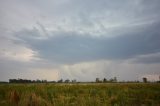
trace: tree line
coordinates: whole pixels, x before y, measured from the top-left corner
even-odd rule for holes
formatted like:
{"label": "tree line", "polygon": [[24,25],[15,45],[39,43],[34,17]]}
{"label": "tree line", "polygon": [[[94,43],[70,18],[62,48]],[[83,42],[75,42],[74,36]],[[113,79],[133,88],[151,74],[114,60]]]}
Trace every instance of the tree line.
{"label": "tree line", "polygon": [[48,81],[46,80],[38,80],[40,79],[35,80],[21,79],[9,79],[9,83],[46,83]]}
{"label": "tree line", "polygon": [[[17,78],[19,79],[9,79],[9,83],[79,83],[81,82],[77,82],[76,79],[71,80],[67,79],[65,80],[61,79],[57,81],[52,81],[42,80],[38,80],[40,79],[34,80],[23,79]],[[114,78],[106,79],[107,78],[99,79],[101,78],[96,78],[95,81],[89,83],[114,83],[118,82],[117,78],[115,76]],[[135,83],[139,83],[139,81],[123,81],[119,82],[119,83],[123,82],[121,83],[127,82],[131,83],[131,82]],[[143,77],[145,78],[142,78],[143,82],[145,83],[150,82],[146,79],[148,78]],[[155,82],[160,83],[160,80]],[[8,83],[6,82],[0,82],[3,83]],[[158,78],[160,79],[160,77]]]}
{"label": "tree line", "polygon": [[[76,79],[71,80],[67,79],[65,80],[61,79],[57,81],[52,81],[42,80],[36,79],[38,80],[33,80],[23,79],[17,78],[19,79],[9,79],[9,83],[79,83],[81,82],[77,82]],[[102,79],[96,78],[95,81],[92,82],[101,83],[104,82],[102,83],[113,82],[117,82],[117,78],[115,77],[113,78],[112,78],[108,80],[105,78],[101,80]]]}

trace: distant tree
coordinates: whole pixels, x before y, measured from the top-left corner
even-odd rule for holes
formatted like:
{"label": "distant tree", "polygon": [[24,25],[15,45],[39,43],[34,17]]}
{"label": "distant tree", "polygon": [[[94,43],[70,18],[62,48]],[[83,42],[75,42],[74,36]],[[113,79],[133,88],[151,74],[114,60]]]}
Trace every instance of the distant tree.
{"label": "distant tree", "polygon": [[148,78],[144,77],[142,78],[144,83],[147,83],[147,79]]}
{"label": "distant tree", "polygon": [[72,83],[76,83],[76,79],[74,79],[73,78]]}
{"label": "distant tree", "polygon": [[13,83],[13,79],[9,79],[9,83]]}
{"label": "distant tree", "polygon": [[108,82],[113,82],[113,78],[112,78],[108,80],[110,81]]}
{"label": "distant tree", "polygon": [[19,79],[21,78],[17,79],[9,79],[9,83],[31,83],[33,81],[25,79]]}
{"label": "distant tree", "polygon": [[63,79],[61,79],[56,82],[61,83],[63,82]]}
{"label": "distant tree", "polygon": [[117,82],[117,77],[114,77],[113,80],[113,82]]}
{"label": "distant tree", "polygon": [[108,81],[111,82],[117,82],[117,78],[115,77],[113,78],[112,78]]}
{"label": "distant tree", "polygon": [[68,79],[67,79],[63,82],[68,83],[71,81]]}
{"label": "distant tree", "polygon": [[41,80],[37,79],[36,82],[37,83],[41,83]]}
{"label": "distant tree", "polygon": [[100,82],[99,78],[96,78],[96,81],[97,83]]}
{"label": "distant tree", "polygon": [[42,80],[42,83],[47,83],[47,80]]}
{"label": "distant tree", "polygon": [[103,82],[106,83],[107,81],[106,77],[105,79],[104,77]]}

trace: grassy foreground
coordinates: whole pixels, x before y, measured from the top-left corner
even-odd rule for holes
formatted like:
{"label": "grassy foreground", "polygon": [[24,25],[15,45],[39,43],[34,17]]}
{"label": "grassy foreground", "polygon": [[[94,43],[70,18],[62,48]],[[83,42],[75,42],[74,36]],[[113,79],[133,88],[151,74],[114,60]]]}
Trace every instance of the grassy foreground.
{"label": "grassy foreground", "polygon": [[1,84],[0,87],[0,106],[160,106],[160,84],[156,84],[130,83],[123,84],[121,83],[116,83],[98,84],[94,83],[96,84]]}

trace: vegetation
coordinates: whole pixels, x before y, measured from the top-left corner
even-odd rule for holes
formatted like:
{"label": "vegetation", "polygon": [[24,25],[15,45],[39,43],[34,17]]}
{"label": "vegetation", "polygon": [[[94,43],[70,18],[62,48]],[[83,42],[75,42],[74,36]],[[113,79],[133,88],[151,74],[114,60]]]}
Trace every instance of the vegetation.
{"label": "vegetation", "polygon": [[35,80],[21,79],[9,79],[9,83],[46,83],[48,81],[46,80],[38,80],[40,79]]}
{"label": "vegetation", "polygon": [[143,106],[159,106],[160,104],[160,84],[158,83],[73,83],[56,83],[52,84],[52,83],[47,84],[43,83],[33,83],[29,84],[0,84],[0,106]]}

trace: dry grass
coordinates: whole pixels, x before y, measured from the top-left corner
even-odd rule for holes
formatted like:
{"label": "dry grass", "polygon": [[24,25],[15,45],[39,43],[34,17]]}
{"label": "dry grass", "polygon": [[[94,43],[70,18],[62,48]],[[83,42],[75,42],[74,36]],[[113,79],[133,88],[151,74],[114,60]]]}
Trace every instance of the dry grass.
{"label": "dry grass", "polygon": [[4,84],[0,85],[0,106],[144,106],[160,106],[160,84],[145,84],[141,83],[137,84],[119,84],[113,83],[115,84],[110,83],[112,84]]}

